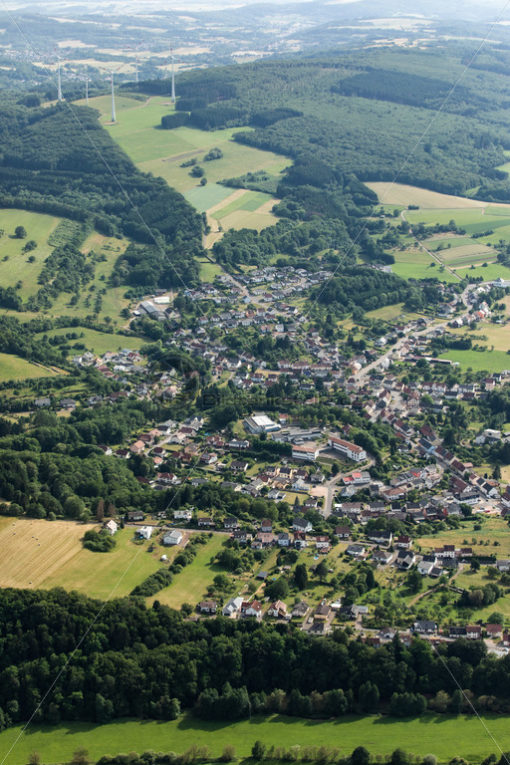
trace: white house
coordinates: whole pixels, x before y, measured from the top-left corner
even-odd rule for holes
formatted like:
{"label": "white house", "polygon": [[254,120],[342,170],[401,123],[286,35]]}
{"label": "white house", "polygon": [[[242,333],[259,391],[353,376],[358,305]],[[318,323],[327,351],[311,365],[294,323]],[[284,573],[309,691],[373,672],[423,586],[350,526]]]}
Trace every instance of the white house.
{"label": "white house", "polygon": [[118,529],[118,525],[113,519],[110,519],[104,524],[104,528],[109,534],[113,536],[117,531]]}
{"label": "white house", "polygon": [[142,538],[148,540],[150,539],[152,535],[153,527],[149,526],[142,526],[136,530],[137,535]]}
{"label": "white house", "polygon": [[243,602],[243,598],[238,596],[230,599],[226,605],[224,606],[222,611],[223,615],[228,617],[232,617],[240,612]]}
{"label": "white house", "polygon": [[338,452],[349,459],[356,462],[361,462],[367,459],[367,452],[359,446],[355,444],[333,436],[329,437],[328,444],[333,450]]}
{"label": "white house", "polygon": [[179,545],[183,539],[183,535],[180,531],[176,530],[172,530],[164,535],[163,540],[163,545],[168,546],[172,546]]}

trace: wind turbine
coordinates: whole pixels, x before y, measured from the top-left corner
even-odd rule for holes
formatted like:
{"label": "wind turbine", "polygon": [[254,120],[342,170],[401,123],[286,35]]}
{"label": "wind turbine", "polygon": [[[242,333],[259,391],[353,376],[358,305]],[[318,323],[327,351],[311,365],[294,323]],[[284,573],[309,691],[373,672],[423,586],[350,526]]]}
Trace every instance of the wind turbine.
{"label": "wind turbine", "polygon": [[57,99],[60,103],[64,100],[62,92],[61,71],[61,62],[59,54],[57,48],[55,48],[55,53],[57,60]]}
{"label": "wind turbine", "polygon": [[111,124],[116,123],[116,113],[115,92],[115,88],[114,75],[119,72],[124,64],[122,64],[116,69],[110,69],[111,94]]}
{"label": "wind turbine", "polygon": [[176,101],[175,88],[175,63],[173,51],[173,47],[171,50],[171,100],[174,105]]}

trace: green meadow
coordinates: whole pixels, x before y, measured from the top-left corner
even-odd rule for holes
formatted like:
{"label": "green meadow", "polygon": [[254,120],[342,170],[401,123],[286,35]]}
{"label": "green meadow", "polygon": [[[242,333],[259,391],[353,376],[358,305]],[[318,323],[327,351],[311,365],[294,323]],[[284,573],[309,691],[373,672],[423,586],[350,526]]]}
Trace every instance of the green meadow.
{"label": "green meadow", "polygon": [[[237,757],[248,757],[257,739],[270,746],[326,746],[338,748],[343,755],[349,754],[359,745],[365,746],[372,754],[387,755],[398,747],[422,757],[426,754],[433,753],[444,763],[456,756],[478,763],[489,754],[510,749],[510,725],[507,717],[491,715],[475,717],[426,714],[418,719],[397,720],[380,716],[357,717],[351,716],[330,721],[307,720],[275,715],[267,718],[257,717],[236,723],[201,722],[188,714],[175,721],[167,722],[120,720],[100,726],[84,723],[69,723],[56,726],[30,726],[25,733],[19,725],[0,733],[0,751],[4,765],[26,765],[30,754],[37,751],[45,765],[69,761],[76,750],[83,748],[87,750],[91,759],[96,760],[105,754],[153,751],[181,753],[193,745],[210,747],[212,757],[219,757],[227,744],[235,747]],[[495,737],[496,745],[487,731]]]}
{"label": "green meadow", "polygon": [[[126,348],[133,350],[137,350],[144,344],[144,340],[138,337],[132,336],[128,337],[123,335],[118,335],[114,333],[108,333],[81,327],[73,327],[69,328],[61,328],[40,334],[39,336],[47,335],[48,337],[61,336],[72,333],[80,336],[76,339],[70,339],[68,342],[72,350],[75,345],[83,346],[88,350],[100,355],[108,351],[115,351]],[[84,349],[82,348],[77,348],[75,355]]]}
{"label": "green meadow", "polygon": [[440,271],[440,265],[429,256],[425,251],[415,251],[394,252],[395,262],[391,267],[393,273],[405,279],[419,279],[436,278],[441,281],[446,282],[450,282],[459,281],[448,270]]}
{"label": "green meadow", "polygon": [[458,362],[460,366],[463,370],[470,368],[475,371],[499,372],[510,368],[510,355],[504,351],[498,350],[474,351],[476,350],[460,350],[450,349],[448,352],[441,354],[439,358],[448,359]]}
{"label": "green meadow", "polygon": [[[2,287],[14,286],[21,281],[20,294],[24,301],[38,290],[39,286],[37,281],[45,261],[52,249],[47,240],[60,221],[58,217],[21,210],[13,209],[1,209],[0,214],[0,227],[4,232],[0,239],[0,283]],[[28,235],[23,239],[14,239],[14,230],[19,225],[24,226]],[[24,246],[28,240],[33,240],[38,244],[35,249],[27,253],[22,252]],[[29,257],[35,258],[33,262],[28,261]]]}
{"label": "green meadow", "polygon": [[3,353],[0,353],[0,382],[11,380],[15,381],[20,380],[34,379],[44,377],[52,376],[56,373],[41,365],[35,364],[25,360],[17,356]]}

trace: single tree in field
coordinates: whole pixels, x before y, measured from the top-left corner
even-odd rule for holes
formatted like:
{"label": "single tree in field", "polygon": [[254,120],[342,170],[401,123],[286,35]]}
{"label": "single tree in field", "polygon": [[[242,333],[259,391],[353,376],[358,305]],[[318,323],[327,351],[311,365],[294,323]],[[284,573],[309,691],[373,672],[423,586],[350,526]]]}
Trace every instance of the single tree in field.
{"label": "single tree in field", "polygon": [[308,575],[307,568],[305,564],[298,564],[294,572],[294,580],[296,587],[300,590],[306,589],[308,585]]}
{"label": "single tree in field", "polygon": [[26,238],[27,234],[26,229],[21,225],[20,225],[15,228],[15,233],[14,231],[15,238],[19,239],[23,239]]}

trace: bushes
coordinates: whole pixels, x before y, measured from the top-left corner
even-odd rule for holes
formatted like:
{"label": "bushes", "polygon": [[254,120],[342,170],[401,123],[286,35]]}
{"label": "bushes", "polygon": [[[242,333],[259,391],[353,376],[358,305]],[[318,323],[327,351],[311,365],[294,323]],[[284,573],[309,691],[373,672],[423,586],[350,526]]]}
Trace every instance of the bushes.
{"label": "bushes", "polygon": [[149,597],[164,588],[170,585],[173,579],[172,572],[166,568],[162,568],[157,571],[148,577],[139,585],[134,588],[131,593],[131,596]]}
{"label": "bushes", "polygon": [[83,546],[88,549],[94,552],[109,552],[115,547],[116,543],[115,539],[105,530],[97,531],[92,529],[86,532],[83,538]]}

